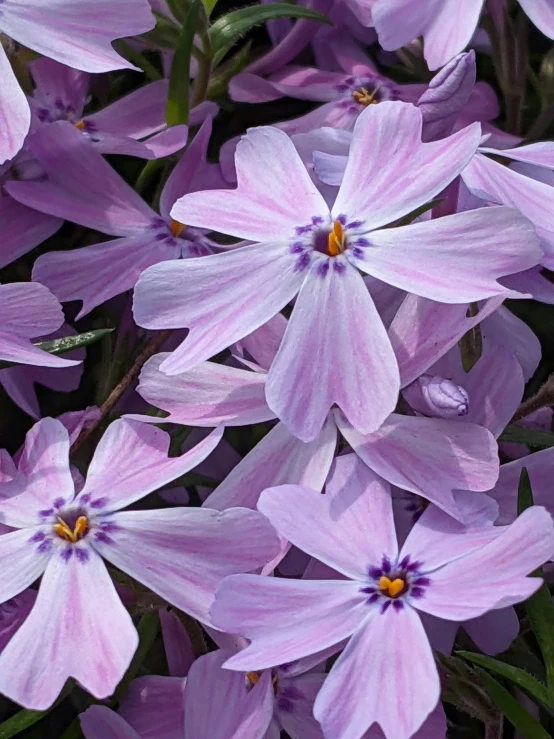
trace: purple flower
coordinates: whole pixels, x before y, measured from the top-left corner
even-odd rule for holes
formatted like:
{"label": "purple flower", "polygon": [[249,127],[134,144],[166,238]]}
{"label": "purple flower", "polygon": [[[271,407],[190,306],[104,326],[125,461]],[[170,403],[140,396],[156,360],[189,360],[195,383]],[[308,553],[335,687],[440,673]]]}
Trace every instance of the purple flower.
{"label": "purple flower", "polygon": [[331,211],[312,182],[288,136],[273,127],[254,129],[236,147],[237,189],[191,193],[178,200],[171,213],[180,222],[216,230],[259,243],[204,258],[156,265],[143,273],[135,289],[134,315],[138,324],[147,328],[190,327],[186,341],[163,363],[161,370],[174,375],[191,368],[257,329],[299,294],[282,342],[269,373],[266,391],[269,406],[295,436],[306,442],[316,438],[332,405],[337,404],[360,434],[375,431],[395,407],[399,385],[398,366],[383,325],[358,269],[397,287],[437,301],[461,303],[509,293],[496,279],[535,265],[541,254],[532,225],[511,209],[488,208],[395,228],[383,228],[436,195],[464,168],[479,144],[479,124],[473,125],[448,138],[428,144],[421,143],[421,111],[407,103],[389,102],[367,108],[357,120],[344,178]]}
{"label": "purple flower", "polygon": [[161,261],[184,258],[210,253],[213,245],[201,230],[189,227],[170,218],[170,209],[178,198],[195,187],[209,186],[214,176],[212,169],[204,160],[211,131],[211,120],[207,119],[168,179],[161,194],[159,215],[120,177],[76,128],[65,121],[59,121],[39,130],[32,140],[32,151],[48,177],[41,182],[10,182],[6,187],[16,199],[32,208],[73,221],[120,238],[72,251],[50,252],[39,258],[35,264],[33,278],[49,287],[61,301],[80,300],[84,303],[78,317],[82,317],[96,306],[134,286],[142,270]]}
{"label": "purple flower", "polygon": [[37,283],[12,283],[0,286],[0,361],[44,367],[58,368],[69,367],[79,364],[79,361],[58,357],[34,346],[30,340],[52,333],[63,324],[63,313],[59,302],[46,287]]}
{"label": "purple flower", "polygon": [[174,605],[206,623],[216,584],[229,572],[254,570],[276,555],[278,543],[272,528],[261,515],[243,509],[220,513],[203,509],[120,510],[195,467],[212,451],[222,437],[219,429],[182,457],[168,458],[169,436],[157,428],[120,421],[112,422],[96,449],[84,486],[76,496],[68,459],[69,434],[61,423],[53,419],[43,419],[30,430],[19,462],[17,476],[4,487],[9,497],[0,502],[0,520],[16,530],[0,536],[0,555],[6,564],[0,577],[0,602],[14,597],[42,575],[37,598],[31,613],[0,655],[0,691],[23,706],[37,710],[49,708],[70,676],[97,698],[109,697],[126,670],[137,646],[137,632],[114,587],[103,558]]}
{"label": "purple flower", "polygon": [[[24,4],[16,0],[3,0],[0,9],[0,28],[2,33],[39,53],[80,70],[91,72],[102,72],[124,68],[137,69],[116,53],[112,46],[112,40],[142,33],[152,28],[155,22],[147,0],[97,0],[92,6],[89,0],[63,0],[62,4],[57,0],[25,0]],[[0,74],[3,86],[2,105],[2,118],[5,123],[0,148],[0,164],[14,157],[21,148],[31,122],[31,114],[27,100],[13,72],[6,52],[0,44]]]}
{"label": "purple flower", "polygon": [[[293,436],[283,424],[276,425],[230,473],[206,501],[207,506],[222,510],[237,505],[254,508],[263,489],[285,483],[294,483],[320,490],[324,484],[336,451],[338,430],[367,466],[390,483],[433,502],[454,517],[463,517],[453,492],[458,489],[488,491],[496,481],[498,473],[497,447],[490,431],[476,425],[451,420],[423,418],[391,414],[375,433],[364,435],[358,433],[336,408],[329,415],[319,435],[307,444]],[[208,362],[179,376],[167,376],[159,370],[169,355],[164,353],[151,358],[142,371],[138,392],[148,402],[170,413],[167,421],[186,425],[211,427],[218,424],[237,426],[265,421],[274,417],[265,400],[264,389],[267,375]],[[152,421],[152,417],[130,416],[137,419]]]}
{"label": "purple flower", "polygon": [[348,639],[348,643],[329,674],[315,702],[314,713],[327,736],[356,739],[377,722],[387,738],[407,739],[418,730],[439,701],[440,685],[434,657],[417,611],[450,621],[463,621],[524,600],[539,588],[542,580],[526,576],[551,557],[554,551],[554,522],[546,510],[536,507],[527,510],[510,527],[465,528],[431,505],[413,528],[399,552],[397,544],[389,488],[353,455],[337,458],[334,478],[325,495],[289,484],[263,493],[258,505],[283,537],[344,576],[345,580],[297,581],[241,574],[227,578],[218,589],[211,613],[217,627],[250,639],[250,645],[224,663],[233,670],[258,670],[302,658]]}

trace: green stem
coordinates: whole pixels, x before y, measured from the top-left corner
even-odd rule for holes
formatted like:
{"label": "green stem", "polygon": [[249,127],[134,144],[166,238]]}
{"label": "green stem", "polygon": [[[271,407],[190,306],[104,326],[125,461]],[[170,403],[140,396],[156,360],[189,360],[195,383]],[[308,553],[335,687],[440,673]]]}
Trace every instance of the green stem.
{"label": "green stem", "polygon": [[203,48],[202,53],[204,58],[202,59],[197,57],[198,65],[198,72],[195,80],[193,94],[191,102],[191,108],[193,108],[205,100],[210,80],[212,68],[210,41],[207,32],[202,29],[199,33],[201,38]]}

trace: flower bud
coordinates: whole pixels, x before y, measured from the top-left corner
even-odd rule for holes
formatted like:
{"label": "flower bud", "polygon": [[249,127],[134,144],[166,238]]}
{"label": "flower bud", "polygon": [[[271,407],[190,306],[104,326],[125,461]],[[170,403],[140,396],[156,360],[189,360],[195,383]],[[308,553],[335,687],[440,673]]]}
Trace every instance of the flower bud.
{"label": "flower bud", "polygon": [[423,124],[422,141],[427,142],[438,140],[451,134],[458,115],[470,98],[475,84],[476,75],[475,52],[471,51],[466,53],[459,54],[440,70],[430,82],[428,88],[421,96],[416,104],[420,108],[423,118]]}
{"label": "flower bud", "polygon": [[467,391],[462,387],[447,379],[437,376],[432,376],[427,374],[422,376],[405,388],[402,392],[404,398],[415,411],[428,416],[444,418],[451,418],[466,415],[469,409],[469,397]]}

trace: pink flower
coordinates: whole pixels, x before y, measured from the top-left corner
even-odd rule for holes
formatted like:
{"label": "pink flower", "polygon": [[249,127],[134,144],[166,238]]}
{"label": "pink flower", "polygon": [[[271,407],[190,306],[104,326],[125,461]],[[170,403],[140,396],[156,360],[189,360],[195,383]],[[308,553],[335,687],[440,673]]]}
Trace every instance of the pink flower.
{"label": "pink flower", "polygon": [[171,375],[191,368],[257,329],[298,296],[285,335],[269,373],[266,392],[269,406],[295,436],[306,442],[316,438],[332,405],[337,404],[360,434],[375,431],[395,407],[400,384],[397,363],[389,339],[359,270],[394,286],[439,301],[459,304],[509,292],[496,278],[534,266],[541,257],[533,227],[513,209],[489,208],[394,228],[385,228],[435,196],[466,166],[478,147],[480,127],[477,123],[439,142],[421,143],[422,112],[410,104],[387,102],[367,108],[357,119],[344,178],[331,211],[312,182],[289,137],[272,127],[254,129],[238,144],[236,158],[238,189],[191,193],[180,199],[170,213],[180,222],[200,226],[259,243],[204,258],[160,264],[145,270],[135,288],[134,316],[138,324],[147,328],[190,327],[187,339],[160,367]]}
{"label": "pink flower", "polygon": [[97,698],[109,697],[127,668],[137,645],[137,632],[115,589],[103,558],[174,605],[205,622],[217,583],[229,572],[249,571],[263,565],[276,554],[278,543],[270,524],[257,513],[236,509],[223,514],[203,509],[120,510],[195,467],[219,442],[222,430],[217,430],[185,455],[168,459],[169,436],[157,428],[120,421],[111,424],[96,449],[84,486],[76,495],[69,464],[69,435],[64,425],[53,419],[43,419],[29,431],[15,477],[0,488],[12,497],[0,501],[0,520],[15,530],[0,536],[0,556],[6,564],[0,576],[0,603],[13,597],[43,575],[33,610],[0,656],[0,691],[23,706],[37,710],[49,708],[70,676]]}
{"label": "pink flower", "polygon": [[337,458],[335,472],[324,496],[305,488],[287,485],[264,492],[258,505],[280,534],[304,551],[343,575],[341,580],[297,581],[251,575],[229,576],[218,589],[211,612],[213,621],[221,629],[249,638],[251,644],[225,663],[229,669],[248,671],[263,669],[305,657],[348,639],[348,643],[329,674],[315,702],[314,713],[326,735],[338,739],[359,739],[376,722],[388,739],[408,739],[417,731],[438,703],[441,688],[434,658],[418,611],[449,621],[464,621],[527,599],[542,584],[540,579],[526,576],[551,557],[554,551],[554,524],[547,510],[535,506],[521,515],[510,527],[464,527],[430,505],[398,550],[389,487],[351,454]]}

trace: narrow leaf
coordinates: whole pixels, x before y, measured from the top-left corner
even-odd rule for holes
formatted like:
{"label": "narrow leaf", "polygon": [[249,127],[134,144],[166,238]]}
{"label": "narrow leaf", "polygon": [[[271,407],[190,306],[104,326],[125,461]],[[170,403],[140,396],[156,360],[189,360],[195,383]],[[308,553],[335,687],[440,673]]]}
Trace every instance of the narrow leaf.
{"label": "narrow leaf", "polygon": [[173,58],[169,80],[168,98],[166,104],[166,121],[169,126],[188,123],[189,108],[190,64],[194,38],[197,26],[200,0],[192,0],[187,9],[186,16],[180,31]]}
{"label": "narrow leaf", "polygon": [[[101,339],[115,329],[110,328],[106,329],[100,329],[58,339],[38,342],[34,346],[51,354],[60,355],[76,349],[82,348],[91,344]],[[0,361],[0,370],[15,366],[19,363],[16,362]]]}
{"label": "narrow leaf", "polygon": [[477,667],[475,671],[479,679],[493,701],[502,713],[525,739],[552,739],[551,735],[547,732],[535,718],[529,714],[511,694],[508,690],[484,670]]}
{"label": "narrow leaf", "polygon": [[478,665],[509,680],[527,692],[527,693],[546,706],[549,706],[549,696],[546,686],[531,675],[526,671],[520,668],[485,655],[464,651],[457,651],[456,655],[461,657],[473,664]]}
{"label": "narrow leaf", "polygon": [[[482,338],[480,325],[475,325],[461,339],[458,343],[460,350],[463,369],[467,374],[475,365],[482,354]],[[478,315],[479,309],[478,304],[472,303],[469,307],[467,313],[467,317],[472,317]]]}
{"label": "narrow leaf", "polygon": [[179,24],[183,25],[186,20],[186,7],[187,3],[186,0],[166,0],[167,7]]}
{"label": "narrow leaf", "polygon": [[21,710],[0,725],[0,739],[10,739],[37,723],[45,717],[69,695],[75,686],[74,682],[71,680],[66,683],[60,695],[53,705],[48,709],[44,711]]}
{"label": "narrow leaf", "polygon": [[525,467],[521,470],[518,489],[517,513],[519,515],[525,510],[533,505],[533,499],[529,476],[526,468]]}
{"label": "narrow leaf", "polygon": [[532,447],[541,448],[548,448],[554,446],[554,433],[550,432],[538,431],[515,425],[510,425],[504,430],[499,439],[502,442],[510,442],[526,444]]}
{"label": "narrow leaf", "polygon": [[217,3],[217,0],[202,0],[202,3],[204,7],[206,14],[207,18],[209,19],[214,8]]}
{"label": "narrow leaf", "polygon": [[332,24],[326,16],[310,9],[281,2],[264,5],[257,5],[233,11],[217,19],[209,30],[209,36],[214,57],[213,61],[214,67],[218,64],[237,41],[254,27],[274,19],[284,17],[309,19],[323,23]]}
{"label": "narrow leaf", "polygon": [[439,198],[420,206],[413,211],[389,225],[388,228],[393,228],[408,225],[414,221],[414,220],[443,202],[443,200]]}

